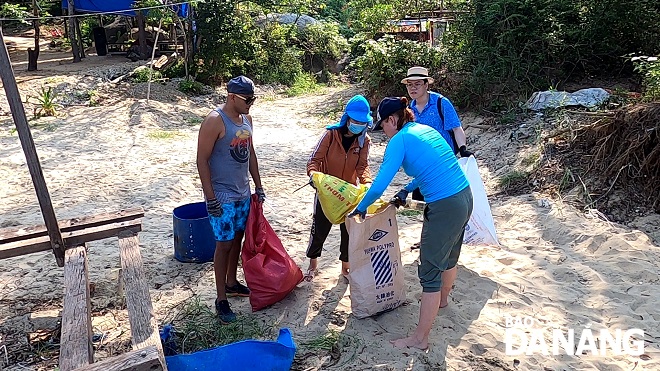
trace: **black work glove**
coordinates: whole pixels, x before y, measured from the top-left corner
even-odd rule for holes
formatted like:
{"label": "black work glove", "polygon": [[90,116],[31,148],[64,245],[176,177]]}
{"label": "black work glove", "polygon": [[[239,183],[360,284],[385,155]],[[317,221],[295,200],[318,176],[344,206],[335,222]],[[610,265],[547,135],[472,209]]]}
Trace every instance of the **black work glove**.
{"label": "black work glove", "polygon": [[460,146],[459,150],[461,157],[466,157],[473,156],[473,153],[469,151],[466,149],[466,145],[462,145],[464,146]]}
{"label": "black work glove", "polygon": [[215,199],[207,200],[206,202],[206,206],[208,214],[212,216],[218,217],[222,216],[223,212],[221,203],[216,199],[214,198]]}
{"label": "black work glove", "polygon": [[403,189],[398,192],[392,199],[390,199],[389,203],[392,204],[397,208],[401,206],[405,206],[407,197],[409,193],[407,190]]}
{"label": "black work glove", "polygon": [[347,215],[347,218],[351,218],[358,215],[363,219],[367,218],[366,217],[366,211],[360,211],[356,208],[354,211]]}
{"label": "black work glove", "polygon": [[263,188],[256,188],[254,193],[258,195],[258,201],[260,202],[264,202],[266,198],[265,192],[264,192]]}

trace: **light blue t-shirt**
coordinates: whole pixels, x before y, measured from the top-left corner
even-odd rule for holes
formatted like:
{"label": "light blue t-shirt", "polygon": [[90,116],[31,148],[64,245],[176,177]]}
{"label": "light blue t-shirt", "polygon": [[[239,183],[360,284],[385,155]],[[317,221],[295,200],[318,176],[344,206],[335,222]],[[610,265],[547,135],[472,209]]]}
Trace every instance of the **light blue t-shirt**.
{"label": "light blue t-shirt", "polygon": [[375,179],[362,201],[357,205],[357,210],[364,211],[381,196],[401,166],[407,175],[415,178],[404,188],[410,192],[418,187],[426,202],[432,202],[452,196],[466,188],[469,184],[454,154],[447,143],[436,130],[426,125],[409,122],[404,125],[400,131],[391,138],[385,150],[383,162]]}
{"label": "light blue t-shirt", "polygon": [[[451,101],[447,98],[438,93],[430,91],[429,94],[429,100],[421,112],[418,111],[416,105],[416,100],[414,100],[409,104],[415,116],[415,122],[432,127],[438,131],[447,142],[453,151],[456,152],[457,148],[453,148],[454,145],[450,135],[450,131],[457,127],[461,126],[461,123],[457,113]],[[438,111],[438,105],[441,99],[442,103],[441,107],[443,111],[444,121],[441,118]]]}

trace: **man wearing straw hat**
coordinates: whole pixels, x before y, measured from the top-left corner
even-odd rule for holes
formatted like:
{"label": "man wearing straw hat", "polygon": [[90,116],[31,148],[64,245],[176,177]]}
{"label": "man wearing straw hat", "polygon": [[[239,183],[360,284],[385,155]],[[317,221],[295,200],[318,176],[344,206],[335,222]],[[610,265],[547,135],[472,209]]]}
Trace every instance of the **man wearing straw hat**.
{"label": "man wearing straw hat", "polygon": [[[460,157],[468,157],[474,154],[466,149],[466,136],[457,113],[453,105],[449,99],[438,93],[429,90],[429,85],[433,83],[434,79],[430,77],[427,68],[415,66],[408,69],[406,77],[400,81],[406,85],[407,91],[411,99],[410,107],[415,117],[415,122],[427,125],[436,129],[447,142],[455,154],[460,153]],[[412,199],[422,201],[425,200],[418,189],[413,191]]]}

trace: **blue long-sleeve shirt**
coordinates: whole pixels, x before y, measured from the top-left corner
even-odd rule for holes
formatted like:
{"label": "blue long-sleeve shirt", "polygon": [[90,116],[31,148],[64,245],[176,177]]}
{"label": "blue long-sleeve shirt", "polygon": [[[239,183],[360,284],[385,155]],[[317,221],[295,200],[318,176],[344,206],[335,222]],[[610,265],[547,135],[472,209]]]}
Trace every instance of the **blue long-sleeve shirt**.
{"label": "blue long-sleeve shirt", "polygon": [[363,212],[370,205],[381,196],[398,171],[402,166],[406,174],[414,178],[405,188],[409,192],[418,187],[426,202],[433,202],[456,194],[466,188],[469,184],[453,152],[448,144],[438,131],[426,125],[409,122],[403,126],[401,130],[391,138],[385,150],[383,162],[375,179],[362,201],[357,205],[357,210]]}

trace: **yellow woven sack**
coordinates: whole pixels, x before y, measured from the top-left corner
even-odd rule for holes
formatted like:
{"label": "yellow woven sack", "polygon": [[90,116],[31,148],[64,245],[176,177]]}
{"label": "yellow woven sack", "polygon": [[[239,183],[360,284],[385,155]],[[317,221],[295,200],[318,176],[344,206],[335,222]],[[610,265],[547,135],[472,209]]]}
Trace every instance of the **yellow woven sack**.
{"label": "yellow woven sack", "polygon": [[[347,214],[353,210],[359,203],[365,195],[368,189],[363,183],[357,186],[333,176],[318,172],[313,174],[312,180],[317,190],[317,195],[323,211],[325,215],[331,223],[336,224],[343,223]],[[388,203],[380,199],[368,207],[367,213],[371,214],[375,213]]]}
{"label": "yellow woven sack", "polygon": [[332,224],[339,224],[344,222],[346,215],[355,208],[366,193],[368,188],[364,185],[357,186],[333,176],[317,172],[313,174],[312,179],[317,190],[317,195],[323,211],[325,215]]}
{"label": "yellow woven sack", "polygon": [[382,198],[379,198],[372,204],[367,208],[367,213],[368,215],[372,215],[380,212],[384,210],[389,204],[386,200],[385,202]]}

